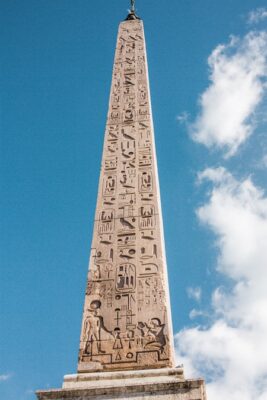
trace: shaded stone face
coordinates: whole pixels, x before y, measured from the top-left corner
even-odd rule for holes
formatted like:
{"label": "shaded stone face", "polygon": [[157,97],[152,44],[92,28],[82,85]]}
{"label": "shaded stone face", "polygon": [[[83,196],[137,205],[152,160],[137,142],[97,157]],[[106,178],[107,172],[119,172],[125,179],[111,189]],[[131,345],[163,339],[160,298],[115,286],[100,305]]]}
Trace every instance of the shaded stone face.
{"label": "shaded stone face", "polygon": [[143,25],[140,20],[131,20],[120,23],[118,35],[105,137],[92,245],[81,335],[78,371],[137,369],[171,367],[173,363],[172,335],[162,222],[150,97]]}

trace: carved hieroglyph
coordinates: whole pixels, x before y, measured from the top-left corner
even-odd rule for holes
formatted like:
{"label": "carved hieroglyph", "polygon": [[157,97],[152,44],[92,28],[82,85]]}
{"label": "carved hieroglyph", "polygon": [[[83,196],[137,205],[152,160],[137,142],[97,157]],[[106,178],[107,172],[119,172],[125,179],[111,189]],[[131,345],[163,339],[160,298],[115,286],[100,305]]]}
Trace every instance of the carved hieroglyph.
{"label": "carved hieroglyph", "polygon": [[173,345],[165,255],[155,149],[143,25],[141,19],[123,21],[119,28],[105,137],[102,163],[86,294],[81,335],[78,371],[98,369],[113,370],[173,367]]}

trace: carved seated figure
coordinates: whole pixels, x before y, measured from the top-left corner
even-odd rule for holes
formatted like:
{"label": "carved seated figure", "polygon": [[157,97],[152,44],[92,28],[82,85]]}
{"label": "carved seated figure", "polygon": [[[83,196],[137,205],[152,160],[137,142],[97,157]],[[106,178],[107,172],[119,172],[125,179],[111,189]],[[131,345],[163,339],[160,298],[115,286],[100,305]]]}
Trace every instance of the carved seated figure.
{"label": "carved seated figure", "polygon": [[164,346],[166,345],[166,341],[164,333],[164,330],[165,324],[161,324],[161,322],[159,318],[153,318],[147,323],[139,322],[137,327],[141,332],[141,334],[142,338],[146,339],[146,342],[144,346],[145,349],[158,350],[162,353],[164,350]]}

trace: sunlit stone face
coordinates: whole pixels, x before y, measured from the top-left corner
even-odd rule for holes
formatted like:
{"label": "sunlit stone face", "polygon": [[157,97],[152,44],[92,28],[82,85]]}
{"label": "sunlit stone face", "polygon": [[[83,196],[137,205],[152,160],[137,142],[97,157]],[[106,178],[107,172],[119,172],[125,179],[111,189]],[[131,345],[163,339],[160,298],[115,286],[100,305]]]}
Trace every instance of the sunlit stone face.
{"label": "sunlit stone face", "polygon": [[140,20],[130,20],[121,23],[119,27],[106,129],[92,244],[81,335],[78,370],[82,372],[102,369],[107,370],[140,369],[169,367],[173,365],[172,333],[170,318],[169,298],[166,269],[155,149],[143,25]]}

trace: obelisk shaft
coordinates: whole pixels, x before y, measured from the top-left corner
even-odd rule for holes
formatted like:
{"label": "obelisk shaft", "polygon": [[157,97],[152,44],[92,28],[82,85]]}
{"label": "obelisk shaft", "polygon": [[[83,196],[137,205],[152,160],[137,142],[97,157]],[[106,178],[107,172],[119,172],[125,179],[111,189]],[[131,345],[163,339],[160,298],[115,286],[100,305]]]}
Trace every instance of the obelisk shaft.
{"label": "obelisk shaft", "polygon": [[78,371],[140,369],[169,367],[173,366],[173,344],[164,243],[156,158],[144,34],[142,21],[138,19],[123,21],[119,27],[103,153],[95,220],[81,334]]}

